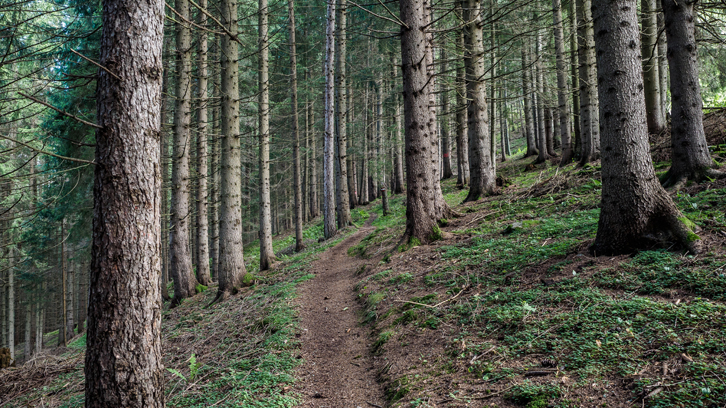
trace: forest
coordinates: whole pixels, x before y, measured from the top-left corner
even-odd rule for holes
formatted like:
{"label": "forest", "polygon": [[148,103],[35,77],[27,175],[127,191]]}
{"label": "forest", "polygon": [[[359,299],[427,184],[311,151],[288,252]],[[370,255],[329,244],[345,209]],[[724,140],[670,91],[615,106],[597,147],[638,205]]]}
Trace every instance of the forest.
{"label": "forest", "polygon": [[722,407],[726,405],[726,92],[726,2],[703,0],[0,0],[0,407],[529,407]]}

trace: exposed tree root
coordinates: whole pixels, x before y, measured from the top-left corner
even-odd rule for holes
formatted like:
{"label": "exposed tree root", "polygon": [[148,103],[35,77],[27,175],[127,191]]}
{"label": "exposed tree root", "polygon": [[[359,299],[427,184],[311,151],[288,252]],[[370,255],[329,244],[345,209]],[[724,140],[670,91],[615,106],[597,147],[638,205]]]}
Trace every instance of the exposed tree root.
{"label": "exposed tree root", "polygon": [[686,184],[689,181],[700,183],[707,179],[718,179],[726,177],[726,172],[712,168],[707,168],[685,173],[681,172],[676,173],[671,166],[671,168],[661,179],[661,185],[665,188],[675,191],[681,190]]}

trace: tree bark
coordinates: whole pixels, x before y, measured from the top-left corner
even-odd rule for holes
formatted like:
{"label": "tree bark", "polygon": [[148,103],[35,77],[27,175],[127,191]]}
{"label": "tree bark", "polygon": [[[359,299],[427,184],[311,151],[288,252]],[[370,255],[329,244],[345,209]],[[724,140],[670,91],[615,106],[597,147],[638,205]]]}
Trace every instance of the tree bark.
{"label": "tree bark", "polygon": [[646,107],[646,115],[649,133],[656,134],[664,129],[665,123],[661,108],[659,84],[659,69],[657,55],[657,40],[658,32],[657,27],[656,0],[641,0],[641,19],[642,23],[641,46],[643,70],[643,78],[644,92]]}
{"label": "tree bark", "polygon": [[601,99],[600,120],[602,127],[602,195],[601,210],[597,234],[592,250],[596,255],[628,253],[653,244],[649,238],[660,233],[671,235],[692,252],[697,252],[700,245],[700,239],[687,227],[683,217],[656,178],[650,155],[642,81],[642,65],[639,59],[639,34],[636,11],[637,5],[636,0],[594,0],[592,9],[596,42],[599,95]]}
{"label": "tree bark", "polygon": [[543,52],[543,40],[541,30],[537,30],[536,34],[535,49],[535,59],[533,68],[536,99],[535,108],[537,113],[537,117],[535,123],[538,129],[537,133],[538,137],[538,157],[535,163],[543,163],[550,159],[553,153],[550,145],[551,133],[548,135],[549,129],[546,116],[547,112],[546,101],[544,94],[544,71],[542,66]]}
{"label": "tree bark", "polygon": [[89,408],[122,407],[164,407],[164,376],[161,351],[161,296],[158,282],[162,267],[159,259],[160,241],[160,106],[162,79],[162,52],[164,1],[105,0],[103,4],[103,20],[99,63],[122,79],[117,79],[102,70],[98,72],[97,101],[97,116],[100,129],[96,134],[93,233],[87,342],[85,361],[85,406]]}
{"label": "tree bark", "polygon": [[347,161],[348,159],[347,147],[348,143],[347,138],[347,131],[348,121],[346,120],[348,108],[347,103],[346,60],[346,44],[347,0],[339,0],[339,5],[337,9],[338,17],[338,28],[336,32],[337,60],[336,69],[337,73],[335,78],[337,85],[336,93],[338,109],[337,116],[337,145],[338,155],[337,159],[339,168],[339,197],[337,205],[338,227],[342,229],[352,224],[348,187]]}
{"label": "tree bark", "polygon": [[[198,124],[197,143],[197,177],[198,181],[196,193],[197,211],[196,217],[197,249],[197,279],[201,285],[207,286],[211,285],[210,266],[209,233],[208,214],[208,146],[208,74],[207,64],[208,58],[208,35],[207,31],[201,31],[199,36],[198,53],[198,115],[197,120]],[[199,24],[204,27],[207,23],[207,16],[203,13],[199,13]],[[207,0],[199,0],[199,4],[202,9],[207,9]]]}
{"label": "tree bark", "polygon": [[[67,288],[66,293],[67,293],[66,304],[66,316],[65,320],[66,336],[65,336],[68,341],[74,337],[74,330],[75,326],[74,321],[74,307],[75,293],[74,289],[75,275],[74,263],[71,263],[71,267],[68,268],[65,284]],[[62,237],[65,241],[68,238],[64,236]],[[65,220],[62,221],[65,225]]]}
{"label": "tree bark", "polygon": [[335,0],[327,0],[326,33],[326,44],[325,65],[324,69],[325,77],[325,90],[324,119],[325,123],[324,136],[324,158],[323,162],[324,184],[324,236],[326,240],[332,238],[336,233],[335,205],[334,152],[335,133],[334,124],[334,71],[335,57],[334,47],[335,25]]}
{"label": "tree bark", "polygon": [[60,244],[61,260],[61,278],[60,282],[61,288],[61,305],[58,334],[59,335],[58,342],[58,346],[66,347],[68,340],[68,332],[65,321],[67,314],[67,283],[68,270],[67,249],[65,237],[65,219],[61,223]]}
{"label": "tree bark", "polygon": [[313,106],[314,102],[311,102],[308,106],[308,114],[310,126],[308,130],[308,138],[311,144],[310,153],[311,156],[310,161],[310,166],[309,170],[310,176],[309,180],[310,190],[310,200],[309,204],[310,208],[310,218],[313,219],[317,218],[320,214],[320,207],[318,201],[318,185],[317,162],[317,139],[314,135],[314,127],[315,119]]}
{"label": "tree bark", "polygon": [[535,127],[533,115],[533,103],[532,99],[533,91],[529,73],[532,69],[529,57],[530,53],[528,49],[529,45],[523,43],[521,52],[522,68],[522,81],[524,109],[524,129],[527,145],[527,150],[524,157],[528,157],[538,155],[537,142],[535,138]]}
{"label": "tree bark", "polygon": [[695,34],[695,14],[694,7],[697,0],[680,1],[662,0],[668,48],[668,57],[671,79],[670,87],[672,99],[671,136],[672,166],[663,179],[664,186],[680,188],[687,180],[700,181],[708,177],[720,177],[724,174],[712,169],[716,166],[710,155],[703,125],[703,115],[701,91],[699,79],[698,55]]}
{"label": "tree bark", "polygon": [[435,84],[433,69],[432,36],[430,30],[430,1],[400,0],[400,16],[404,25],[401,29],[401,41],[405,126],[406,175],[407,187],[406,210],[406,228],[405,237],[425,243],[435,239],[437,223],[440,219],[450,216],[452,212],[444,200],[437,175],[438,159],[436,128],[435,102],[433,95]]}
{"label": "tree bark", "polygon": [[228,33],[221,38],[221,145],[220,190],[218,291],[217,299],[223,299],[235,292],[241,284],[246,272],[243,256],[242,230],[243,226],[241,203],[241,185],[239,115],[238,46],[231,36],[236,36],[238,28],[237,2],[233,0],[221,0],[221,20]]}
{"label": "tree bark", "polygon": [[369,90],[370,86],[367,81],[365,87],[363,104],[364,110],[364,130],[361,135],[362,141],[362,152],[361,154],[362,158],[361,175],[360,194],[359,196],[361,205],[367,205],[369,202],[369,188],[368,174],[369,170],[368,141],[371,125],[370,121],[369,96]]}
{"label": "tree bark", "polygon": [[468,104],[468,131],[470,178],[470,190],[464,202],[475,201],[484,195],[492,194],[496,186],[495,180],[494,157],[492,157],[490,124],[489,122],[486,96],[483,38],[483,31],[480,2],[476,0],[462,0],[463,18],[466,25],[464,62],[466,66],[466,81]]}
{"label": "tree bark", "polygon": [[668,75],[667,46],[664,16],[662,10],[662,0],[657,0],[656,7],[658,11],[657,13],[658,37],[657,41],[658,59],[659,83],[661,110],[662,118],[663,116],[664,126],[667,126],[668,102],[667,103]]}
{"label": "tree bark", "polygon": [[[174,285],[173,307],[195,294],[197,282],[193,272],[190,248],[190,178],[189,157],[192,146],[190,130],[191,114],[191,36],[189,27],[185,24],[178,22],[176,26],[176,41],[177,57],[176,72],[177,76],[176,85],[176,105],[174,113],[174,135],[172,165],[172,196],[171,205],[170,270]],[[176,0],[175,7],[180,15],[189,20],[189,0]]]}
{"label": "tree bark", "polygon": [[[349,205],[350,209],[355,208],[358,204],[357,190],[356,171],[355,158],[353,154],[347,153],[347,167],[348,187]],[[352,124],[354,121],[354,115],[353,110],[354,108],[352,86],[352,81],[347,81],[347,105],[348,109],[345,117],[346,123]],[[352,146],[352,139],[348,144]]]}
{"label": "tree bark", "polygon": [[600,144],[598,108],[597,71],[594,46],[594,34],[592,22],[591,0],[577,0],[576,8],[578,24],[577,34],[578,38],[578,50],[580,95],[580,127],[582,147],[579,165],[583,166],[600,158]]}
{"label": "tree bark", "polygon": [[[470,173],[468,157],[468,125],[466,91],[466,75],[465,64],[457,61],[456,76],[456,134],[457,156],[457,167],[458,171],[457,180],[457,184],[460,188],[469,185]],[[465,34],[466,28],[462,27],[456,34],[456,38],[457,56],[463,56],[465,52]],[[462,6],[460,2],[456,2],[455,9],[457,19],[462,20],[463,16]]]}
{"label": "tree bark", "polygon": [[573,157],[576,161],[580,161],[581,151],[581,137],[580,122],[579,118],[580,114],[580,103],[579,86],[577,40],[578,40],[577,31],[577,1],[573,0],[569,0],[569,26],[571,31],[570,38],[570,71],[572,98],[572,105],[573,119],[572,123],[574,138],[572,145],[573,153]]}
{"label": "tree bark", "polygon": [[295,17],[294,0],[288,0],[290,46],[291,92],[292,127],[293,139],[293,169],[294,211],[295,233],[296,240],[295,251],[298,252],[304,248],[303,225],[303,218],[302,211],[303,207],[302,198],[300,149],[299,130],[297,78],[297,68],[295,27]]}
{"label": "tree bark", "polygon": [[[402,194],[404,191],[404,157],[403,150],[404,142],[402,139],[401,125],[402,119],[401,105],[399,92],[392,92],[394,108],[395,145],[395,167],[394,171],[395,187],[392,192],[395,194]],[[392,80],[393,85],[397,82],[395,79],[397,75],[393,75],[394,80]],[[396,74],[396,64],[394,61],[394,74]]]}
{"label": "tree bark", "polygon": [[259,81],[258,85],[259,91],[259,143],[260,223],[259,237],[260,247],[260,270],[266,270],[270,268],[275,259],[272,243],[271,207],[270,194],[269,145],[270,141],[269,126],[269,93],[268,60],[269,56],[268,17],[268,0],[259,0]]}
{"label": "tree bark", "polygon": [[568,165],[573,158],[570,124],[570,114],[568,102],[569,89],[567,79],[567,63],[565,57],[564,26],[563,22],[561,0],[553,0],[554,37],[555,37],[556,60],[558,91],[558,117],[554,119],[559,121],[559,127],[562,146],[562,156],[560,166]]}
{"label": "tree bark", "polygon": [[[219,225],[220,203],[220,156],[219,152],[220,118],[220,103],[215,103],[212,112],[212,129],[210,171],[212,179],[210,191],[210,219],[211,229],[210,233],[211,265],[211,277],[213,281],[217,281],[219,276]],[[220,67],[220,44],[218,36],[215,36],[213,44],[214,48],[214,59],[215,63],[212,67],[213,95],[217,98],[221,95],[219,71]]]}
{"label": "tree bark", "polygon": [[[449,99],[447,86],[444,81],[441,81],[440,93],[442,110],[441,123],[442,166],[442,172],[441,179],[447,179],[453,177],[450,154],[450,132]],[[446,75],[447,67],[447,58],[446,49],[442,46],[440,55],[441,63],[441,76]]]}

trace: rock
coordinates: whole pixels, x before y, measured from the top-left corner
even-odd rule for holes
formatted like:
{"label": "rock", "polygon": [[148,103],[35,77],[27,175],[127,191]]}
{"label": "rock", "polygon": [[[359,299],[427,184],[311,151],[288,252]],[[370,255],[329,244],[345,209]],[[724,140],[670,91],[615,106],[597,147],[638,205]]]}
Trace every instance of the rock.
{"label": "rock", "polygon": [[503,234],[510,234],[517,230],[521,230],[523,226],[523,222],[515,222],[507,226],[503,232]]}

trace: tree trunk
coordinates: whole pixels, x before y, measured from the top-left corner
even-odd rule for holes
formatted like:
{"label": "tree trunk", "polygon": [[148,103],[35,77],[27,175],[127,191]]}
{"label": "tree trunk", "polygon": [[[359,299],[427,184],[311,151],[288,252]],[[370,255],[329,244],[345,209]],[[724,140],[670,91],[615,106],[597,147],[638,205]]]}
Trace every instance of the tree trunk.
{"label": "tree trunk", "polygon": [[556,59],[558,91],[558,113],[559,127],[562,146],[562,156],[560,166],[568,165],[573,160],[573,155],[570,126],[570,114],[568,102],[568,97],[569,91],[567,79],[567,64],[565,54],[564,31],[562,12],[561,0],[553,0],[554,35],[555,39]]}
{"label": "tree trunk", "polygon": [[479,200],[481,196],[491,194],[496,186],[495,179],[494,160],[492,156],[491,141],[486,95],[483,38],[483,32],[480,2],[475,0],[462,0],[463,16],[466,26],[464,59],[466,67],[466,81],[468,104],[468,131],[470,178],[470,190],[464,202]]}
{"label": "tree trunk", "polygon": [[67,283],[68,270],[67,249],[65,235],[66,237],[65,226],[65,218],[61,223],[60,245],[61,257],[61,278],[60,282],[61,290],[61,308],[58,329],[58,346],[66,347],[68,340],[68,331],[66,326],[67,306]]}
{"label": "tree trunk", "polygon": [[361,135],[362,141],[362,165],[361,170],[360,201],[360,205],[367,205],[369,202],[369,189],[368,172],[369,168],[368,153],[368,140],[371,126],[370,125],[370,112],[368,104],[369,100],[369,90],[370,86],[367,81],[365,87],[363,104],[364,110],[364,130]]}
{"label": "tree trunk", "polygon": [[[161,173],[160,177],[161,187],[161,223],[162,227],[161,232],[161,251],[162,271],[160,280],[161,282],[161,291],[163,302],[171,299],[168,292],[169,264],[169,237],[170,229],[168,217],[169,205],[168,191],[169,187],[168,156],[169,134],[167,130],[168,104],[168,69],[163,69],[160,123],[160,132],[161,142],[160,163]],[[168,48],[166,40],[164,44],[164,49]]]}
{"label": "tree trunk", "polygon": [[522,82],[524,106],[524,129],[527,145],[527,150],[524,157],[528,157],[538,155],[537,142],[535,138],[534,119],[532,114],[533,112],[533,103],[532,99],[533,91],[529,73],[531,70],[531,61],[528,59],[530,54],[528,50],[529,46],[528,44],[523,44],[521,53],[522,67]]}
{"label": "tree trunk", "polygon": [[295,19],[294,0],[288,0],[290,48],[291,92],[292,127],[293,139],[293,169],[294,211],[295,233],[296,240],[295,251],[298,252],[304,248],[303,225],[303,218],[302,211],[303,207],[302,198],[300,149],[298,107],[297,78],[297,70],[295,26]]}
{"label": "tree trunk", "polygon": [[668,80],[667,44],[666,37],[664,16],[662,10],[662,0],[657,0],[657,13],[658,37],[657,41],[658,59],[659,85],[661,109],[661,113],[664,121],[664,126],[667,126],[667,122],[668,104],[667,100]]}
{"label": "tree trunk", "polygon": [[[212,110],[212,130],[210,170],[212,177],[212,182],[210,190],[210,218],[211,230],[210,234],[211,262],[211,277],[213,281],[217,281],[219,274],[219,223],[220,201],[220,175],[219,144],[220,126],[219,122],[220,116],[220,104],[216,103]],[[213,94],[216,98],[221,95],[219,71],[220,49],[219,39],[216,35],[213,43],[214,49],[214,60],[216,63],[212,67],[213,89]]]}
{"label": "tree trunk", "polygon": [[663,179],[664,186],[680,187],[689,179],[699,182],[708,176],[714,177],[723,176],[721,172],[714,170],[715,164],[710,155],[703,125],[702,97],[700,89],[697,45],[695,37],[695,17],[694,6],[697,0],[680,1],[662,0],[668,48],[668,57],[671,79],[670,87],[672,98],[671,136],[672,166]]}
{"label": "tree trunk", "polygon": [[686,225],[670,197],[657,181],[650,154],[642,82],[642,65],[639,59],[639,34],[636,11],[637,5],[636,0],[594,0],[592,9],[594,20],[594,29],[598,34],[596,41],[599,95],[601,99],[600,122],[602,126],[602,195],[601,210],[597,234],[592,250],[596,255],[629,253],[645,246],[652,246],[652,236],[661,233],[671,234],[691,251],[695,253],[700,245],[700,239]]}
{"label": "tree trunk", "polygon": [[337,204],[338,226],[342,229],[352,224],[348,188],[347,159],[348,161],[347,146],[347,130],[348,122],[346,119],[348,109],[347,102],[346,61],[346,42],[347,0],[339,0],[339,6],[337,10],[338,16],[338,29],[336,33],[337,39],[337,69],[336,67],[337,74],[335,79],[337,84],[338,117],[337,126],[337,145],[338,155],[337,159],[339,166],[339,199]]}
{"label": "tree trunk", "polygon": [[[395,183],[394,194],[402,194],[404,191],[404,162],[403,147],[404,143],[402,139],[401,129],[402,115],[399,91],[392,91],[392,96],[394,107],[395,146],[394,175]],[[397,65],[394,58],[394,68],[392,84],[396,84]]]}
{"label": "tree trunk", "polygon": [[99,63],[114,72],[121,80],[116,79],[102,70],[98,72],[97,116],[100,129],[96,134],[93,234],[87,343],[85,359],[85,406],[89,408],[116,407],[138,407],[151,408],[164,406],[164,374],[161,351],[161,297],[158,283],[161,266],[159,257],[160,243],[160,180],[159,173],[160,145],[160,108],[162,77],[162,52],[164,1],[105,0],[103,4],[103,21]]}
{"label": "tree trunk", "polygon": [[310,156],[311,154],[309,171],[310,175],[309,182],[310,193],[309,196],[310,200],[309,204],[310,210],[310,218],[314,219],[319,216],[318,191],[317,159],[317,139],[314,135],[314,122],[315,124],[313,103],[308,104],[308,117],[311,119],[308,121],[311,125],[307,132],[309,132],[307,136],[311,143]]}
{"label": "tree trunk", "polygon": [[66,330],[66,338],[69,342],[74,336],[74,330],[75,326],[74,319],[74,302],[76,294],[74,290],[75,276],[75,263],[71,263],[71,267],[69,267],[66,277],[67,279],[65,283],[67,288],[67,303],[65,324]]}
{"label": "tree trunk", "polygon": [[[441,179],[447,179],[453,177],[450,154],[450,141],[449,100],[447,87],[444,81],[440,81],[441,87],[440,87],[442,111],[441,122],[441,134],[442,156],[442,172]],[[441,74],[442,76],[446,75],[447,67],[447,60],[446,49],[442,46],[440,55],[441,63]]]}
{"label": "tree trunk", "polygon": [[551,158],[553,153],[550,145],[551,137],[551,132],[548,136],[549,129],[546,116],[547,111],[546,104],[546,99],[544,95],[544,70],[542,66],[543,52],[543,42],[541,30],[537,30],[536,36],[535,47],[534,78],[535,85],[536,101],[535,105],[537,116],[535,123],[538,129],[537,133],[538,137],[538,148],[539,152],[538,157],[535,163],[543,163]]}
{"label": "tree trunk", "polygon": [[[15,288],[15,277],[14,279],[15,271],[14,272],[15,264],[14,248],[10,246],[7,252],[8,254],[7,282],[8,290],[8,334],[7,342],[10,354],[10,358],[14,360],[15,358]],[[11,187],[9,187],[7,193],[9,196]],[[10,240],[6,238],[8,244]],[[10,235],[7,231],[4,233]]]}
{"label": "tree trunk", "polygon": [[641,0],[641,18],[642,24],[641,47],[643,70],[643,81],[648,129],[649,133],[656,134],[663,130],[665,126],[664,118],[661,112],[659,70],[657,55],[657,40],[658,32],[657,27],[656,0]]}
{"label": "tree trunk", "polygon": [[405,126],[406,174],[407,187],[406,210],[406,230],[405,235],[410,241],[417,240],[423,243],[436,239],[437,223],[440,219],[450,216],[452,212],[444,200],[437,175],[438,162],[436,128],[435,102],[433,96],[435,85],[433,68],[432,35],[430,31],[430,1],[400,0],[400,16],[404,25],[401,29],[401,41]]}
{"label": "tree trunk", "polygon": [[334,66],[335,62],[334,47],[335,25],[335,0],[327,0],[326,35],[326,44],[325,65],[324,69],[325,77],[325,90],[324,119],[325,123],[324,136],[324,158],[323,162],[324,184],[324,236],[326,240],[331,238],[336,235],[335,212],[334,150],[335,134],[334,123]]}
{"label": "tree trunk", "polygon": [[[457,184],[460,188],[469,185],[470,171],[468,157],[468,129],[467,125],[468,119],[467,115],[466,84],[466,76],[465,65],[457,61],[456,74],[456,131],[457,165],[458,172],[457,179]],[[466,28],[462,27],[456,34],[456,40],[457,56],[465,54],[465,34]],[[458,19],[462,21],[463,17],[462,6],[460,2],[456,2],[455,11]]]}
{"label": "tree trunk", "polygon": [[32,319],[32,292],[27,290],[25,298],[24,329],[24,362],[29,361],[32,356],[32,349],[31,325]]}
{"label": "tree trunk", "polygon": [[[207,151],[208,131],[208,107],[209,103],[208,94],[208,71],[207,67],[208,55],[208,35],[207,31],[201,31],[199,36],[198,51],[198,112],[197,120],[198,124],[197,143],[197,178],[196,201],[197,205],[196,226],[197,279],[201,285],[207,286],[211,285],[208,212],[209,195],[208,184],[208,155]],[[203,13],[199,13],[199,24],[204,27],[207,23],[207,16]],[[207,9],[207,0],[199,0],[199,6],[203,9]]]}
{"label": "tree trunk", "polygon": [[269,49],[268,26],[268,0],[259,0],[259,80],[258,84],[259,94],[258,114],[259,118],[259,159],[260,228],[259,232],[260,252],[260,270],[266,270],[270,268],[275,259],[272,243],[271,207],[270,194],[269,145],[270,141],[269,126],[269,88],[268,67]]}
{"label": "tree trunk", "polygon": [[577,31],[577,16],[576,12],[577,2],[574,0],[569,0],[569,25],[571,32],[570,37],[570,72],[571,82],[573,119],[572,123],[574,138],[571,148],[573,149],[573,158],[579,162],[581,154],[581,137],[580,122],[579,118],[580,114],[580,103],[579,86],[577,40],[578,40]]}
{"label": "tree trunk", "polygon": [[578,38],[578,50],[580,95],[580,110],[581,154],[579,165],[583,166],[588,163],[599,159],[600,155],[599,117],[597,81],[597,71],[594,46],[594,34],[592,22],[591,0],[577,0],[576,8],[578,24],[577,34]]}
{"label": "tree trunk", "polygon": [[237,2],[233,0],[221,0],[221,20],[228,33],[222,36],[221,43],[221,151],[220,180],[219,251],[218,282],[219,280],[217,299],[223,299],[235,292],[241,284],[246,273],[243,256],[241,194],[241,185],[239,115],[238,46],[232,37],[237,35],[238,23]]}
{"label": "tree trunk", "polygon": [[[354,155],[347,153],[347,167],[348,187],[349,205],[350,209],[355,208],[358,204],[355,160]],[[345,117],[346,123],[352,124],[354,121],[354,115],[353,110],[354,108],[352,86],[352,81],[347,81],[347,105],[348,109]],[[352,138],[348,145],[353,145]]]}
{"label": "tree trunk", "polygon": [[[172,194],[171,207],[170,270],[174,283],[174,294],[171,307],[178,305],[181,301],[194,295],[196,291],[196,279],[193,272],[190,249],[190,178],[189,159],[191,144],[190,124],[191,116],[191,36],[189,26],[181,23],[176,23],[176,40],[177,58],[176,105],[174,113],[174,137],[172,163]],[[189,20],[189,0],[176,0],[175,6],[179,14]]]}

